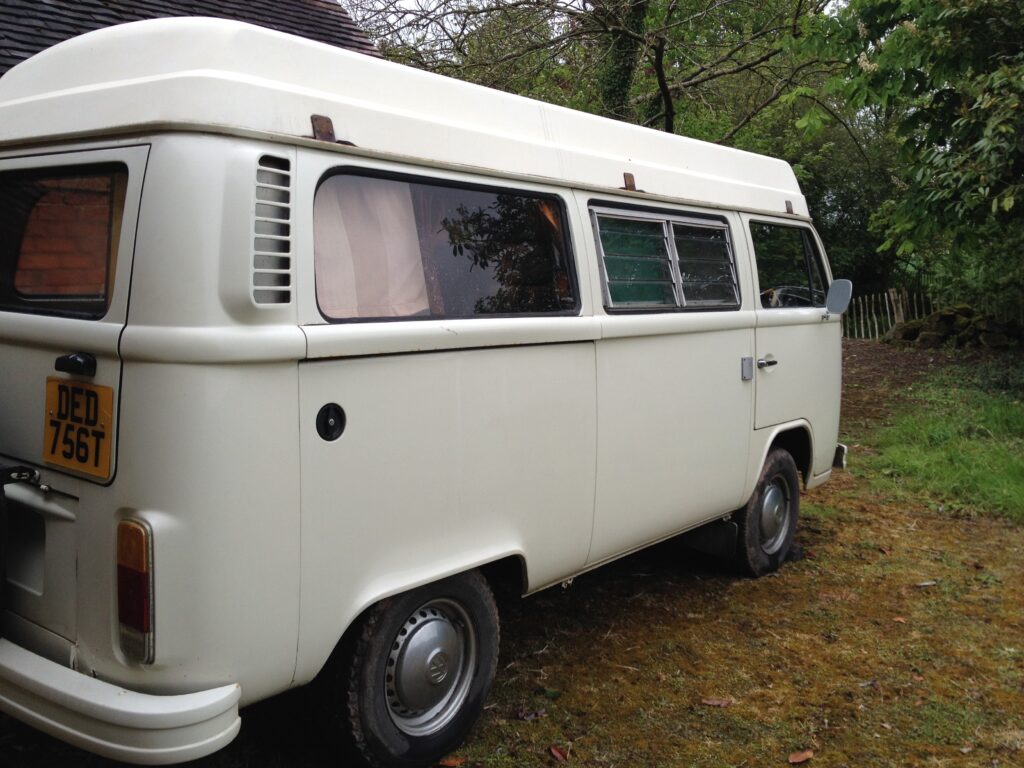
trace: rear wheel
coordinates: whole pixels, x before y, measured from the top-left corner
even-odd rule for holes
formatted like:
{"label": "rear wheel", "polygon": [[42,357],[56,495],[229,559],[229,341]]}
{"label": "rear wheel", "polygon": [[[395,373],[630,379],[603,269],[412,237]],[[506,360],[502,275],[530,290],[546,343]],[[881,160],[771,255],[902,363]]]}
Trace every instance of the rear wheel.
{"label": "rear wheel", "polygon": [[347,724],[356,747],[371,766],[429,766],[457,747],[478,718],[494,678],[498,651],[498,619],[493,597],[485,579],[477,572],[468,572],[379,602],[366,616],[351,653],[344,681]]}
{"label": "rear wheel", "polygon": [[782,449],[774,449],[768,455],[755,490],[747,505],[735,513],[734,519],[738,525],[737,560],[741,570],[753,576],[761,576],[777,570],[785,560],[791,548],[799,514],[799,480],[796,465],[790,453]]}

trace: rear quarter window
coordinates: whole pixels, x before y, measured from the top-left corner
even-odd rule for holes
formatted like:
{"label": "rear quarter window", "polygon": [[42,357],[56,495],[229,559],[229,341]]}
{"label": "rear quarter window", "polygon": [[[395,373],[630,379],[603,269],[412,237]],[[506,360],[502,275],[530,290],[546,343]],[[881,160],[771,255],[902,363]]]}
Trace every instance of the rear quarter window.
{"label": "rear quarter window", "polygon": [[109,305],[128,175],[126,167],[120,163],[0,173],[0,310],[99,318],[105,314]]}

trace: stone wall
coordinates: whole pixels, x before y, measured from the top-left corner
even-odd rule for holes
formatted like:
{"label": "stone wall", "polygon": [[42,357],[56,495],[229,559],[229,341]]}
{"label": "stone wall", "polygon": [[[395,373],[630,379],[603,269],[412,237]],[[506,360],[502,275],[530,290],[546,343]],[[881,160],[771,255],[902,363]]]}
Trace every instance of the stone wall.
{"label": "stone wall", "polygon": [[966,304],[935,311],[926,317],[896,325],[882,337],[883,341],[915,345],[922,348],[936,348],[949,345],[958,348],[976,347],[998,349],[1020,346],[1022,337],[1022,328],[1015,322],[1002,322],[978,312]]}

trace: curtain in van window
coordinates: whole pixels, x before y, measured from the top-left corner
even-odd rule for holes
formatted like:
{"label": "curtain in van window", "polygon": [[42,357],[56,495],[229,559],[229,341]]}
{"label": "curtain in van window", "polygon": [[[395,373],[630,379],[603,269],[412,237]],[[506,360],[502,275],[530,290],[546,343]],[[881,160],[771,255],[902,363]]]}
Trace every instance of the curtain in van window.
{"label": "curtain in van window", "polygon": [[335,175],[325,180],[316,195],[314,206],[314,236],[316,288],[321,311],[329,317],[342,318],[410,316],[430,310],[411,193],[407,183],[357,176]]}

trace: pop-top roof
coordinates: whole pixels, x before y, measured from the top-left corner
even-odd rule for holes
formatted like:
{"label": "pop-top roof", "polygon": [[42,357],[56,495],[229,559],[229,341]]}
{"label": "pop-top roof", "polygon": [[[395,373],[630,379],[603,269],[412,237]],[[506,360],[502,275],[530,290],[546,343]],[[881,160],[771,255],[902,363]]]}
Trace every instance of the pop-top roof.
{"label": "pop-top roof", "polygon": [[369,151],[613,189],[623,187],[623,173],[633,173],[637,187],[650,193],[732,207],[784,212],[790,200],[797,215],[808,212],[791,167],[784,161],[643,128],[496,91],[247,24],[214,19],[180,18],[137,22],[99,30],[59,44],[18,65],[0,79],[0,147],[52,139],[179,129],[310,137],[311,114],[331,117],[337,138]]}

